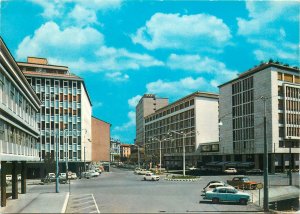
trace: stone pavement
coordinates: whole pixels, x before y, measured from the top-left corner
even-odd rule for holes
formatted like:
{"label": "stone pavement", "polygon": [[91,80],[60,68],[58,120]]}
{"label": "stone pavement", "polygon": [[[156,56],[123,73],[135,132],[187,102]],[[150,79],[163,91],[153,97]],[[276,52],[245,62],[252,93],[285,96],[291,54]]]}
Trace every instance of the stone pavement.
{"label": "stone pavement", "polygon": [[10,199],[12,198],[7,199],[7,206],[5,207],[1,207],[0,209],[0,213],[65,213],[68,200],[69,196],[68,192],[57,193],[53,192],[32,193],[31,194],[29,190],[29,193],[23,194],[19,194],[19,198],[14,200]]}

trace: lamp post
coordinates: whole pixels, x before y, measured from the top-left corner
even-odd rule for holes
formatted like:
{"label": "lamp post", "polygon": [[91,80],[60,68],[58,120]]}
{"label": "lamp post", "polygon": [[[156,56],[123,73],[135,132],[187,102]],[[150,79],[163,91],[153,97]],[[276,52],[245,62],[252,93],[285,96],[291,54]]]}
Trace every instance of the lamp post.
{"label": "lamp post", "polygon": [[291,140],[291,137],[289,137],[290,141],[289,144],[290,142],[289,151],[289,185],[292,186],[292,156],[291,149],[293,144]]}
{"label": "lamp post", "polygon": [[180,132],[174,131],[173,130],[169,130],[168,132],[171,137],[171,133],[176,133],[174,134],[182,135],[183,137],[183,176],[185,176],[185,144],[186,136],[192,133],[194,133],[194,131],[191,131],[187,133],[182,132],[184,131]]}
{"label": "lamp post", "polygon": [[56,186],[55,184],[56,189],[56,193],[59,193],[59,158],[58,153],[59,155],[58,149],[59,151],[58,140],[59,133],[60,132],[56,131]]}
{"label": "lamp post", "polygon": [[162,147],[161,149],[161,143],[164,141],[168,140],[170,138],[165,138],[165,137],[161,140],[155,137],[151,138],[151,140],[155,140],[158,141],[160,146],[159,145],[160,155],[160,165],[159,170],[161,174],[161,162],[162,160],[161,151]]}
{"label": "lamp post", "polygon": [[64,132],[65,136],[66,134],[65,141],[65,158],[66,162],[65,160],[66,168],[66,179],[68,182],[68,142],[67,137],[68,139],[68,133],[67,135],[68,131],[67,128]]}
{"label": "lamp post", "polygon": [[87,132],[87,129],[82,129],[82,131],[85,131],[84,138],[84,142],[83,140],[84,146],[84,172],[86,172],[86,151],[85,140],[85,136]]}
{"label": "lamp post", "polygon": [[261,99],[263,100],[264,104],[264,160],[263,158],[264,164],[264,202],[263,207],[265,212],[268,212],[269,210],[269,202],[268,179],[268,148],[266,134],[266,102],[267,98],[262,96]]}

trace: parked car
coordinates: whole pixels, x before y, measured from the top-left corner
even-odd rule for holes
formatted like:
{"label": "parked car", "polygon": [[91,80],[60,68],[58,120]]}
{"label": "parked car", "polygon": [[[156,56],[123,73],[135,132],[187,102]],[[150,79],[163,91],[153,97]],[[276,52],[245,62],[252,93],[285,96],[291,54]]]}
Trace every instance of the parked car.
{"label": "parked car", "polygon": [[137,168],[134,172],[136,174],[140,175],[144,175],[148,173],[150,173],[152,172],[145,169],[141,169]]}
{"label": "parked car", "polygon": [[82,172],[80,178],[87,178],[88,179],[92,177],[90,172]]}
{"label": "parked car", "polygon": [[12,175],[8,174],[7,176],[6,174],[6,181],[12,181]]}
{"label": "parked car", "polygon": [[76,180],[77,178],[77,177],[76,173],[72,173],[70,177],[69,178],[69,179]]}
{"label": "parked car", "polygon": [[50,172],[49,174],[45,176],[45,177],[41,179],[41,182],[45,183],[49,183],[54,182],[56,181],[56,177],[52,175],[50,176],[49,177]]}
{"label": "parked car", "polygon": [[59,179],[66,179],[66,173],[60,173],[59,175]]}
{"label": "parked car", "polygon": [[245,174],[250,175],[263,175],[263,171],[259,169],[252,169],[245,172],[247,173]]}
{"label": "parked car", "polygon": [[100,173],[95,171],[96,170],[91,170],[87,171],[91,174],[91,177],[97,177],[101,174]]}
{"label": "parked car", "polygon": [[192,170],[197,170],[197,168],[193,166],[188,168],[190,169],[188,170],[194,171]]}
{"label": "parked car", "polygon": [[237,173],[237,170],[234,168],[229,168],[224,171],[224,172],[228,174],[233,174]]}
{"label": "parked car", "polygon": [[218,181],[214,180],[209,182],[208,183],[203,189],[204,189],[210,185],[210,184],[215,183],[221,183],[225,185],[225,182],[221,181]]}
{"label": "parked car", "polygon": [[203,199],[212,200],[212,203],[218,203],[224,201],[238,202],[242,204],[246,205],[247,203],[250,199],[250,195],[247,193],[239,191],[236,189],[232,187],[217,187],[211,191],[207,191],[203,196]]}
{"label": "parked car", "polygon": [[144,176],[144,180],[147,180],[158,181],[160,177],[159,176],[154,174],[155,173],[146,173]]}
{"label": "parked car", "polygon": [[233,178],[231,179],[233,180],[227,180],[227,184],[228,184],[235,187],[242,189],[256,189],[258,183],[254,181],[251,181],[248,177],[242,176],[237,176]]}
{"label": "parked car", "polygon": [[207,186],[208,187],[203,188],[202,192],[205,192],[210,191],[216,188],[217,187],[221,187],[226,185],[223,183],[212,183]]}

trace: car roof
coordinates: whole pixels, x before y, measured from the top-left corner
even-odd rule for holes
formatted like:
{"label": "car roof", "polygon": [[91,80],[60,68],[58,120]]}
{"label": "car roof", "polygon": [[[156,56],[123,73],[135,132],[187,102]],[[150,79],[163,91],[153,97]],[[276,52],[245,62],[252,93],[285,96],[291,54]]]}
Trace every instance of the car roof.
{"label": "car roof", "polygon": [[223,188],[230,189],[236,189],[232,186],[223,186],[219,187],[216,187],[216,189],[225,189]]}
{"label": "car roof", "polygon": [[224,183],[216,182],[217,183],[213,183],[209,184],[209,186],[212,185],[224,185]]}

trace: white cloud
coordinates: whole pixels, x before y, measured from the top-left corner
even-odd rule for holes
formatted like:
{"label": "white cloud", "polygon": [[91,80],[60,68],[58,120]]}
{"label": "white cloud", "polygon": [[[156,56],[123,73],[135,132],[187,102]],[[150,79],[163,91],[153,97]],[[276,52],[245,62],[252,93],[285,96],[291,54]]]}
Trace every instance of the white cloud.
{"label": "white cloud", "polygon": [[209,82],[207,82],[204,78],[200,77],[199,77],[195,79],[191,77],[187,77],[176,81],[164,81],[160,79],[154,82],[149,83],[146,85],[147,91],[147,93],[158,94],[161,96],[171,97],[175,97],[178,98],[187,95],[196,91],[207,91],[212,90],[212,87]]}
{"label": "white cloud", "polygon": [[172,69],[175,70],[179,69],[198,73],[207,73],[211,75],[214,79],[214,84],[211,84],[215,86],[217,82],[220,84],[236,77],[238,73],[237,71],[228,69],[224,63],[208,57],[202,57],[199,55],[183,55],[171,54],[168,59],[167,62],[167,66]]}
{"label": "white cloud", "polygon": [[41,56],[57,58],[66,59],[75,55],[81,55],[82,49],[94,49],[94,46],[98,46],[103,44],[103,35],[95,29],[90,27],[82,28],[74,27],[70,27],[62,29],[54,22],[47,22],[34,32],[34,36],[26,36],[23,40],[19,45],[16,53],[18,59],[24,59],[28,56]]}
{"label": "white cloud", "polygon": [[242,35],[246,35],[261,34],[262,31],[269,32],[272,27],[272,23],[279,19],[282,19],[292,21],[299,21],[299,2],[295,1],[246,1],[246,7],[249,13],[249,19],[237,18],[238,30],[238,34]]}
{"label": "white cloud", "polygon": [[134,108],[135,108],[139,101],[142,97],[141,95],[137,95],[133,97],[128,100],[129,107]]}
{"label": "white cloud", "polygon": [[127,117],[128,115],[128,122],[125,123],[119,126],[116,126],[114,129],[114,131],[125,131],[129,129],[130,128],[134,127],[136,123],[136,115],[135,111],[129,111]]}
{"label": "white cloud", "polygon": [[155,13],[145,25],[137,30],[136,34],[131,36],[133,42],[142,45],[148,49],[167,48],[198,50],[204,50],[215,51],[224,46],[230,40],[231,36],[230,30],[223,20],[211,15],[205,14],[187,15]]}
{"label": "white cloud", "polygon": [[106,77],[113,81],[119,82],[123,82],[129,80],[129,76],[127,74],[123,74],[120,72],[114,72],[112,73],[106,73]]}
{"label": "white cloud", "polygon": [[[121,7],[122,1],[120,0],[89,0],[88,2],[85,0],[29,0],[32,2],[42,7],[44,11],[41,15],[45,18],[50,19],[57,17],[66,19],[67,18],[66,13],[69,11],[66,11],[66,4],[68,4],[68,7],[74,7],[73,10],[77,7],[79,7],[85,10],[94,10],[93,11],[93,13],[96,13],[97,11],[111,9],[117,9]],[[76,13],[80,16],[84,15],[84,14],[80,14]],[[87,16],[86,12],[85,13]]]}
{"label": "white cloud", "polygon": [[84,26],[92,24],[94,24],[98,23],[97,20],[96,12],[94,10],[88,9],[85,8],[79,5],[76,5],[73,9],[68,15],[68,17],[71,21],[75,21],[76,24],[80,26]]}

